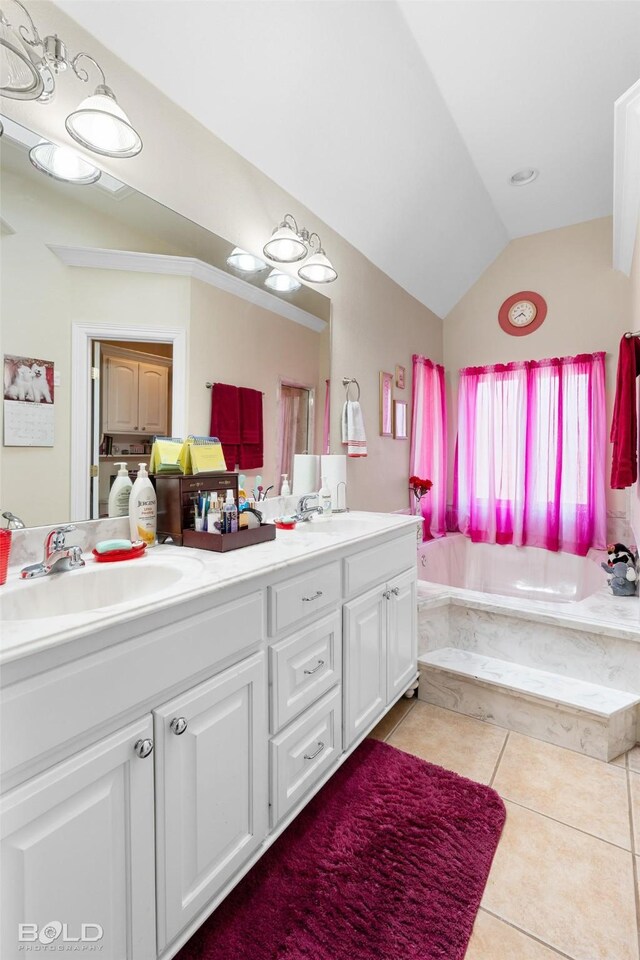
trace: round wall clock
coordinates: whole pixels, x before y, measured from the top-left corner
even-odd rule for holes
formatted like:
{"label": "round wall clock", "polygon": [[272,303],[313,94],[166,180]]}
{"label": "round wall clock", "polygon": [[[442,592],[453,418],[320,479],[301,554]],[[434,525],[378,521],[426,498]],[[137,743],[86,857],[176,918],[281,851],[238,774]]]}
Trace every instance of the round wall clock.
{"label": "round wall clock", "polygon": [[523,336],[531,333],[540,327],[546,317],[547,307],[545,300],[541,295],[531,291],[521,291],[507,298],[501,306],[498,315],[499,325],[505,332],[513,336]]}

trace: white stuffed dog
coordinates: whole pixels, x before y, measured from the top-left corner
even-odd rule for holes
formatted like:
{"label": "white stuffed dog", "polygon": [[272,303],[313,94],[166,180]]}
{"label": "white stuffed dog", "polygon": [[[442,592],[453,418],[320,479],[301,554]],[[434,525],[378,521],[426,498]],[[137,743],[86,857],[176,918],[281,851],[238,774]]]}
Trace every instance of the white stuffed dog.
{"label": "white stuffed dog", "polygon": [[34,362],[31,367],[32,379],[32,387],[33,399],[37,402],[43,402],[52,403],[52,399],[46,373],[46,366],[38,364]]}

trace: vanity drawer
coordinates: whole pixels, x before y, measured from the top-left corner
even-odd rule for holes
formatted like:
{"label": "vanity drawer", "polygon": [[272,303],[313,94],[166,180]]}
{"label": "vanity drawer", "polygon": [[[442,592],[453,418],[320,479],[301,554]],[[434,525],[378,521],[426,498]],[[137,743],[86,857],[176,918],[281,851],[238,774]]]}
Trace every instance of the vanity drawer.
{"label": "vanity drawer", "polygon": [[410,568],[415,568],[417,562],[415,532],[411,533],[377,547],[362,551],[344,560],[345,592],[346,597],[353,597],[378,584]]}
{"label": "vanity drawer", "polygon": [[271,768],[271,827],[275,826],[339,757],[342,749],[341,685],[338,685],[270,742]]}
{"label": "vanity drawer", "polygon": [[276,733],[333,686],[341,679],[342,665],[341,615],[337,612],[271,646],[269,653],[271,692],[271,732]]}
{"label": "vanity drawer", "polygon": [[328,607],[339,603],[341,599],[341,574],[339,561],[321,567],[306,574],[286,580],[279,584],[269,587],[269,623],[270,635],[275,635],[305,620]]}

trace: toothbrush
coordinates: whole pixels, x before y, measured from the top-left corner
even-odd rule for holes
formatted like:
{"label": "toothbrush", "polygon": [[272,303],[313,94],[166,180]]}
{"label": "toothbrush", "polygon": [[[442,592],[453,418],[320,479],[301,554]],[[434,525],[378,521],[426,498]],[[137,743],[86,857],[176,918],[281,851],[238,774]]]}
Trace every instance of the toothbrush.
{"label": "toothbrush", "polygon": [[268,487],[262,496],[262,500],[266,500],[267,496],[268,493],[273,489],[273,485],[272,485]]}
{"label": "toothbrush", "polygon": [[256,499],[261,500],[262,498],[262,492],[264,488],[263,487],[261,483],[257,488],[258,492],[258,498]]}

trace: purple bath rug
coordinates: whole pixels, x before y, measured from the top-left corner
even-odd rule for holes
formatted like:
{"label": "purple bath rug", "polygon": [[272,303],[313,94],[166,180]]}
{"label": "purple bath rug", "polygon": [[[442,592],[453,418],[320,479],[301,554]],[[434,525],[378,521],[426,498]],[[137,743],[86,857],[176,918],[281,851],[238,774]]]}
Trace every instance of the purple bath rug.
{"label": "purple bath rug", "polygon": [[505,807],[495,791],[377,741],[367,740],[358,748],[176,956],[176,960],[463,960],[505,818]]}

